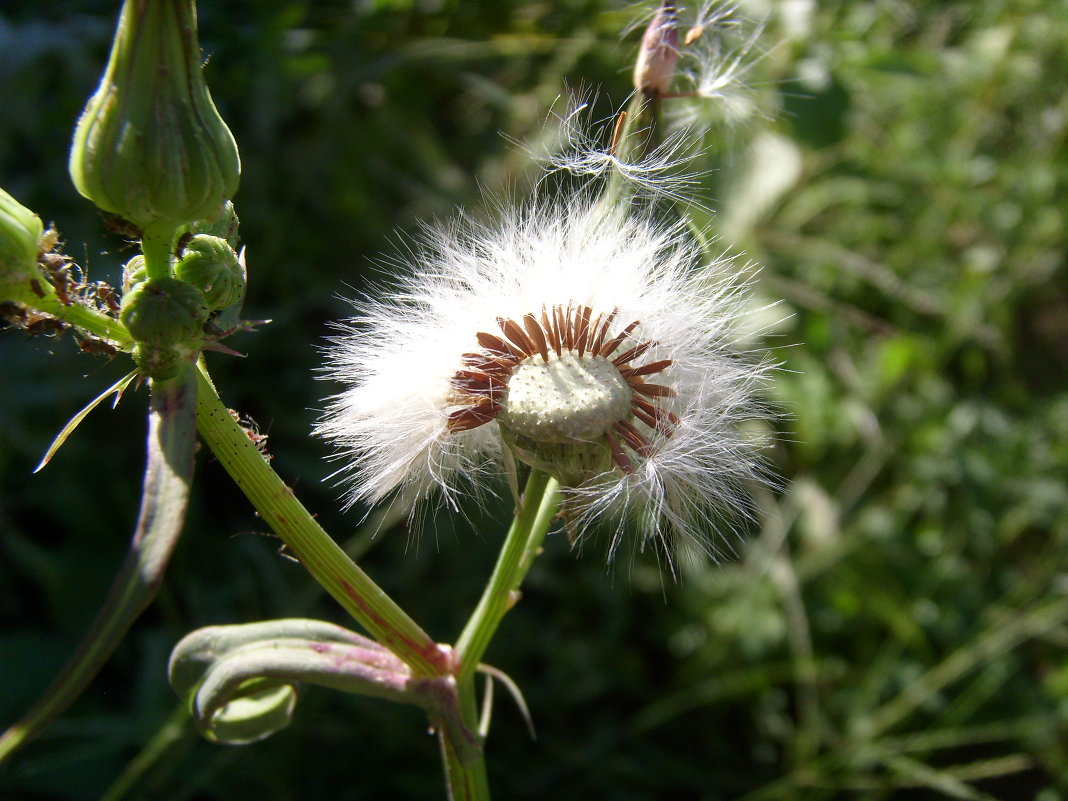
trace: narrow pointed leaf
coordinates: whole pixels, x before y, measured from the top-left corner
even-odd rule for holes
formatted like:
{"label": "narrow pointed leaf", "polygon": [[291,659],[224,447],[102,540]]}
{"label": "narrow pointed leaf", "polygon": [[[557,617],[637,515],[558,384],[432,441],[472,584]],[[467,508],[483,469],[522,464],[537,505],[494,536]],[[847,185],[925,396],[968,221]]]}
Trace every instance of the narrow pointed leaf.
{"label": "narrow pointed leaf", "polygon": [[492,688],[494,680],[499,681],[506,689],[519,711],[532,740],[536,740],[536,733],[532,717],[524,696],[518,684],[509,676],[498,668],[481,663],[478,667],[478,671],[486,675],[487,688],[486,697],[488,703],[484,703],[483,713],[480,721],[479,732],[483,738],[488,736],[492,712]]}
{"label": "narrow pointed leaf", "polygon": [[121,394],[137,375],[137,371],[133,370],[91,401],[80,411],[70,419],[57,435],[47,450],[42,459],[33,472],[36,473],[43,469],[77,427],[92,410],[112,394],[116,394],[116,405]]}
{"label": "narrow pointed leaf", "polygon": [[153,383],[148,419],[147,460],[139,519],[125,560],[113,582],[108,596],[77,651],[54,682],[31,709],[0,738],[0,763],[26,741],[40,733],[48,723],[67,709],[91,681],[110,656],[130,626],[155,595],[183,525],[192,475],[195,434],[196,383],[192,366],[187,366],[176,379]]}

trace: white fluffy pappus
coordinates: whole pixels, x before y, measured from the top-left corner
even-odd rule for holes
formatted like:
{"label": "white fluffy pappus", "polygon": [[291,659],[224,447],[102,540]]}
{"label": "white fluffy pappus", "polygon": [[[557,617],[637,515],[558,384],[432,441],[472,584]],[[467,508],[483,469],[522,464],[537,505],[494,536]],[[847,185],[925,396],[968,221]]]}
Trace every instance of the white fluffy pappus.
{"label": "white fluffy pappus", "polygon": [[608,211],[584,194],[505,210],[488,225],[465,218],[426,231],[411,255],[410,271],[396,288],[356,302],[356,316],[343,323],[325,351],[324,375],[345,387],[330,399],[315,432],[336,445],[348,502],[379,502],[400,489],[406,499],[426,499],[438,488],[453,507],[459,494],[478,491],[504,470],[504,449],[561,479],[564,515],[576,536],[608,521],[614,554],[627,518],[639,522],[643,543],[667,544],[682,536],[715,553],[712,523],[745,507],[745,483],[765,478],[758,444],[741,424],[768,416],[755,397],[771,366],[741,349],[738,325],[748,311],[748,284],[733,258],[706,263],[682,225],[659,225],[640,213]]}
{"label": "white fluffy pappus", "polygon": [[761,44],[765,29],[765,23],[750,19],[740,12],[738,3],[713,0],[699,5],[680,48],[680,57],[676,87],[677,97],[707,102],[686,102],[669,105],[669,111],[674,125],[689,130],[704,130],[715,122],[730,128],[760,118],[770,117],[751,76],[756,67],[768,54]]}
{"label": "white fluffy pappus", "polygon": [[679,129],[672,131],[648,153],[644,153],[640,159],[627,160],[613,149],[612,135],[614,127],[620,122],[618,115],[600,123],[591,118],[592,100],[576,95],[565,98],[559,98],[550,112],[545,129],[555,131],[555,140],[540,149],[525,148],[530,155],[545,166],[547,174],[563,172],[585,179],[599,179],[616,174],[632,186],[644,197],[669,199],[680,203],[702,205],[693,198],[699,189],[703,175],[691,166],[702,155],[692,131]]}

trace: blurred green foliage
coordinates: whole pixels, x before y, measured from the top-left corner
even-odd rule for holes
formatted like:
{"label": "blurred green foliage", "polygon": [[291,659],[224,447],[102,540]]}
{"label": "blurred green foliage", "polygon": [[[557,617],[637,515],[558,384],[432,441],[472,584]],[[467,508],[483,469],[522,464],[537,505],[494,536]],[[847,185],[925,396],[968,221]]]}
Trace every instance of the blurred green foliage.
{"label": "blurred green foliage", "polygon": [[[593,544],[577,558],[554,536],[488,657],[524,687],[539,734],[531,743],[517,713],[501,698],[488,750],[492,784],[501,799],[1068,799],[1068,91],[1068,4],[1063,0],[868,2],[743,4],[766,21],[746,120],[708,131],[715,162],[702,190],[717,213],[704,222],[764,266],[756,278],[759,297],[778,300],[765,341],[781,364],[770,399],[783,412],[772,460],[783,489],[759,496],[760,522],[731,543],[737,556],[723,565],[691,564],[673,584],[646,555],[624,556],[607,570]],[[233,343],[249,357],[212,359],[225,399],[268,432],[275,467],[341,541],[356,533],[361,513],[340,514],[324,447],[306,435],[327,387],[313,379],[318,347],[350,296],[390,277],[390,258],[424,219],[487,206],[483,195],[522,195],[538,171],[518,142],[544,139],[547,110],[564,87],[598,86],[598,114],[623,102],[637,35],[619,36],[642,10],[597,0],[375,0],[310,2],[201,0],[201,34],[213,96],[240,143],[245,173],[237,200],[250,269],[249,316],[275,322]],[[177,703],[163,676],[170,647],[198,625],[307,614],[346,622],[278,548],[208,454],[201,454],[190,522],[160,597],[78,704],[0,774],[0,798],[98,799],[163,727],[160,756],[130,773],[125,799],[439,798],[443,792],[435,748],[419,712],[313,689],[302,698],[295,724],[266,742],[237,750],[209,745],[169,720]],[[69,339],[34,338],[4,331],[0,344],[0,720],[5,726],[40,693],[79,640],[121,558],[137,510],[145,396],[131,391],[116,411],[97,410],[42,474],[29,474],[59,426],[127,366],[80,354]],[[97,277],[115,282],[128,250],[68,184],[65,159],[72,127],[103,66],[118,2],[6,3],[0,14],[0,184],[64,232],[70,252]],[[490,568],[508,513],[505,502],[463,523],[442,520],[416,540],[400,526],[374,539],[359,535],[360,562],[440,640],[454,639]]]}

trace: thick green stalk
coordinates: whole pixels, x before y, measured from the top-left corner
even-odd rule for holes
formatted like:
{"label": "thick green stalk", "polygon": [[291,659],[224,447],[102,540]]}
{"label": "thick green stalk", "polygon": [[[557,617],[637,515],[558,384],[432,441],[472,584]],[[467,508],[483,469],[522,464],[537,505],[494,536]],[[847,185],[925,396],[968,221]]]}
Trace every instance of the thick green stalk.
{"label": "thick green stalk", "polygon": [[374,637],[407,663],[417,675],[439,676],[450,671],[449,657],[364,571],[359,568],[329,536],[273,470],[223,404],[201,363],[198,371],[197,426],[201,436],[248,499],[294,555],[323,587]]}

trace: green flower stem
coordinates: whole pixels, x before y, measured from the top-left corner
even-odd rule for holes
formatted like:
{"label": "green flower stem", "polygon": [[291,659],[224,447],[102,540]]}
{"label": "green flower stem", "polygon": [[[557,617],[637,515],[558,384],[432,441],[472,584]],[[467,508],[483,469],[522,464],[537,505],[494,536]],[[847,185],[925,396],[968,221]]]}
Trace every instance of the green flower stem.
{"label": "green flower stem", "polygon": [[268,464],[222,402],[201,363],[198,370],[197,427],[201,436],[239,487],[264,519],[311,574],[370,634],[408,664],[416,675],[437,676],[450,672],[450,657],[363,571],[355,564],[322,528]]}
{"label": "green flower stem", "polygon": [[505,614],[514,605],[519,588],[548,530],[559,505],[559,485],[556,479],[539,470],[533,469],[528,479],[520,509],[510,528],[493,573],[475,610],[460,636],[455,650],[462,690],[464,680],[472,678],[485,651]]}
{"label": "green flower stem", "polygon": [[439,738],[446,777],[447,793],[449,801],[490,801],[490,794],[484,756],[480,743],[472,740],[469,745],[462,748],[458,747],[458,743],[465,742],[463,738],[474,738],[475,729],[468,724],[464,724],[465,731],[458,732],[459,737],[453,735],[447,724],[439,724],[440,728]]}
{"label": "green flower stem", "polygon": [[171,256],[178,232],[171,224],[164,224],[143,230],[141,245],[145,261],[146,274],[148,279],[168,277],[172,275],[171,264]]}
{"label": "green flower stem", "polygon": [[75,302],[70,305],[65,305],[52,295],[33,302],[32,307],[47,313],[65,322],[84,330],[93,335],[109,342],[121,350],[130,350],[134,343],[125,327],[115,318]]}
{"label": "green flower stem", "polygon": [[478,729],[478,712],[475,692],[474,675],[483,655],[505,614],[514,605],[519,588],[539,549],[559,505],[559,486],[557,480],[534,468],[528,479],[520,509],[511,526],[491,577],[476,608],[460,636],[455,649],[457,689],[465,732],[450,732],[446,722],[440,734],[450,801],[489,801],[489,793],[483,750],[477,742],[461,749],[456,746]]}

